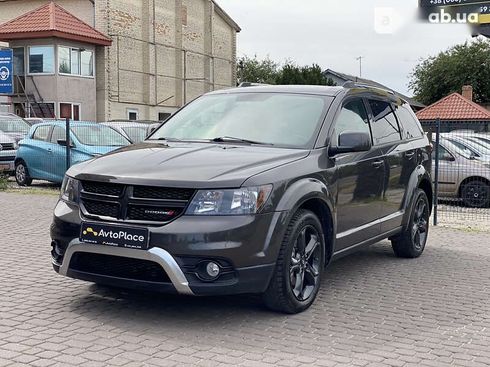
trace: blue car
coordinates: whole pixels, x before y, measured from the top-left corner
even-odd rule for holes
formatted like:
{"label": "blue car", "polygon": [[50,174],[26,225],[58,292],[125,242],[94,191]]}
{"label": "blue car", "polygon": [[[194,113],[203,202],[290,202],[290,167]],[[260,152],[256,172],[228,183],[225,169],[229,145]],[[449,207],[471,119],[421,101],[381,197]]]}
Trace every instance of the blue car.
{"label": "blue car", "polygon": [[[45,180],[61,184],[67,169],[66,164],[66,122],[54,121],[33,125],[25,139],[20,141],[15,162],[15,176],[17,183],[21,186],[29,186],[33,179]],[[110,152],[120,147],[129,145],[130,141],[115,130],[109,127],[95,123],[81,122],[72,122],[70,126],[71,154],[71,165],[79,163]]]}

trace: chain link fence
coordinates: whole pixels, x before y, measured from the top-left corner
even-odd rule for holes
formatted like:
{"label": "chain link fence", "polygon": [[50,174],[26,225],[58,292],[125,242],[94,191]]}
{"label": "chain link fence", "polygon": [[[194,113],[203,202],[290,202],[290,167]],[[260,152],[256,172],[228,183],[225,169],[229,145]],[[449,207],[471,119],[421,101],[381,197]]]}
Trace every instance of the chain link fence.
{"label": "chain link fence", "polygon": [[437,121],[423,122],[424,128],[429,133],[434,147],[432,175],[434,180],[435,198],[434,207],[434,224],[448,224],[463,227],[489,227],[490,221],[490,121]]}

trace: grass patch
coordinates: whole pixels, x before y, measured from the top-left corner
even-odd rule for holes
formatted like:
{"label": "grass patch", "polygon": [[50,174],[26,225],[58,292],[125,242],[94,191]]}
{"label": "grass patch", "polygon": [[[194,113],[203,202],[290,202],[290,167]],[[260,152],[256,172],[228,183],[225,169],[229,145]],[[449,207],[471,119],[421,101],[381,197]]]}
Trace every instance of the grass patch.
{"label": "grass patch", "polygon": [[6,175],[0,174],[0,191],[4,191],[7,190],[8,186],[8,179]]}

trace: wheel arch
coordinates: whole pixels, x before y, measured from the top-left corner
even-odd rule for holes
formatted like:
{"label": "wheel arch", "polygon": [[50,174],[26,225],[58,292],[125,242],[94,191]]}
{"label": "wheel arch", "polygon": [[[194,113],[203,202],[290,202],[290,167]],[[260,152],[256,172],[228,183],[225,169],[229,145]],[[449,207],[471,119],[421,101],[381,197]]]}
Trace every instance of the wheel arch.
{"label": "wheel arch", "polygon": [[285,193],[278,206],[278,210],[288,211],[287,223],[289,222],[296,212],[301,209],[309,210],[315,214],[321,222],[325,245],[325,265],[329,263],[332,257],[334,246],[335,231],[336,225],[331,195],[327,187],[323,182],[316,179],[306,179],[295,182]]}

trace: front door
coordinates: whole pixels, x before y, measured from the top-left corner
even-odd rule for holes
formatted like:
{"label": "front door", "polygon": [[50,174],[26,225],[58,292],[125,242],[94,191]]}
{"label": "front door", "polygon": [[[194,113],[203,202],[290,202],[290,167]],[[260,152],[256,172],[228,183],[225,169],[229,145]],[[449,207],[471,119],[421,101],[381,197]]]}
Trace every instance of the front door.
{"label": "front door", "polygon": [[[337,220],[336,251],[355,245],[380,234],[380,226],[378,220],[380,216],[384,171],[384,164],[382,152],[376,147],[367,152],[340,154],[335,157],[337,188],[337,210],[336,214]],[[339,134],[345,131],[370,133],[368,114],[362,98],[348,99],[344,104],[334,124],[334,129],[332,137],[332,145],[337,144]]]}
{"label": "front door", "polygon": [[53,130],[50,138],[51,148],[51,154],[50,171],[51,179],[58,182],[62,181],[63,178],[66,171],[66,161],[67,147],[62,145],[58,144],[58,140],[66,140],[66,129],[59,126],[55,126]]}

